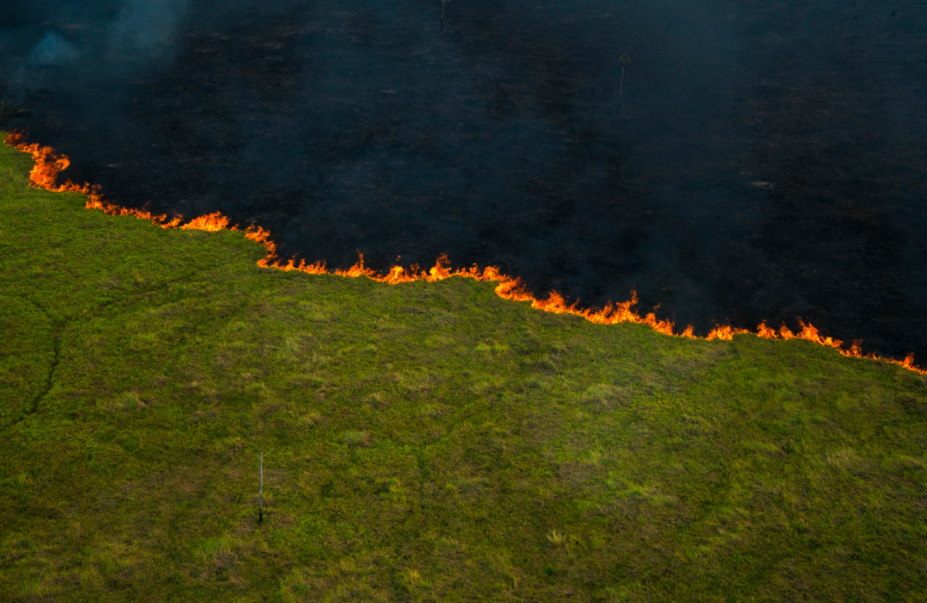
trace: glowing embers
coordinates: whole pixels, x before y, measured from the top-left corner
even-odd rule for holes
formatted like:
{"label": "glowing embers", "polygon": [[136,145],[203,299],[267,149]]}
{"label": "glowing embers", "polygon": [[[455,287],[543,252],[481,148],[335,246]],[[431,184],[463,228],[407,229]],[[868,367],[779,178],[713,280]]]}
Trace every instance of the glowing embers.
{"label": "glowing embers", "polygon": [[[640,323],[669,336],[697,339],[691,326],[676,335],[673,322],[657,319],[654,312],[641,316],[631,309],[638,301],[636,293],[632,291],[632,299],[618,304],[611,303],[600,309],[578,309],[578,301],[569,306],[559,293],[551,291],[546,299],[538,299],[524,287],[520,279],[508,277],[492,266],[480,270],[476,265],[467,269],[451,270],[447,256],[442,254],[437,260],[435,266],[424,272],[416,264],[407,269],[394,265],[385,276],[364,266],[362,253],[357,264],[346,270],[328,271],[324,262],[307,263],[302,259],[297,266],[294,258],[282,264],[277,257],[275,244],[270,239],[270,232],[253,225],[244,230],[245,237],[264,246],[268,255],[257,262],[259,266],[287,271],[298,271],[310,274],[332,274],[345,277],[365,276],[375,281],[392,284],[420,281],[433,282],[456,276],[498,282],[494,292],[502,298],[515,301],[530,301],[533,308],[555,313],[577,315],[597,324]],[[195,229],[209,231],[240,230],[219,212],[198,217],[183,225],[181,215],[170,219],[165,215],[154,215],[145,211],[124,208],[103,200],[99,186],[86,184],[82,186],[69,181],[61,185],[56,184],[58,174],[70,165],[68,157],[55,153],[51,147],[25,143],[22,133],[12,133],[6,140],[7,144],[32,155],[36,163],[30,174],[31,183],[36,187],[58,192],[75,192],[87,195],[86,208],[100,209],[108,215],[131,216],[148,220],[164,228]],[[878,360],[898,365],[926,376],[927,370],[914,366],[913,354],[901,361],[863,353],[857,343],[845,349],[842,341],[821,335],[815,327],[800,320],[802,330],[795,334],[784,325],[777,331],[761,323],[755,332],[723,325],[713,329],[704,339],[731,340],[735,334],[749,334],[768,339],[802,339],[835,349],[845,356]]]}

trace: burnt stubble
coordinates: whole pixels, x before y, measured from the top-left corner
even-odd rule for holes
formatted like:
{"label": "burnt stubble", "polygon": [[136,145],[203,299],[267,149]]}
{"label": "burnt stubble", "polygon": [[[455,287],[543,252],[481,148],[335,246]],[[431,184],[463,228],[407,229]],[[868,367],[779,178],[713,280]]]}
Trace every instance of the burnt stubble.
{"label": "burnt stubble", "polygon": [[[715,324],[797,326],[798,317],[847,342],[862,338],[864,350],[927,362],[927,284],[924,237],[927,232],[927,54],[927,3],[691,1],[448,2],[441,31],[441,2],[278,1],[268,2],[99,1],[76,8],[67,2],[14,0],[2,10],[0,98],[18,110],[3,117],[0,128],[29,128],[30,139],[54,146],[71,157],[70,179],[102,184],[106,197],[120,204],[191,217],[219,210],[241,225],[256,223],[272,231],[282,254],[347,268],[362,251],[367,265],[382,271],[393,263],[430,265],[445,252],[455,266],[497,265],[539,293],[555,289],[586,306],[627,299],[636,288],[643,311],[659,304],[657,314],[704,334]],[[620,54],[630,54],[617,114]]]}

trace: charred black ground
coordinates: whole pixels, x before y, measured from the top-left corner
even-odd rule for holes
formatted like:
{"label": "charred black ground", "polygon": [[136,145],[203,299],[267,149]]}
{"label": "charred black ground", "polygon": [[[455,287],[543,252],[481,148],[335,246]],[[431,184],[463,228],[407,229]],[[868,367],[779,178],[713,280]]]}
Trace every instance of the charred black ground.
{"label": "charred black ground", "polygon": [[[442,252],[456,265],[497,265],[538,292],[556,289],[587,306],[626,298],[637,289],[643,310],[660,303],[658,315],[705,332],[717,322],[753,328],[762,320],[795,328],[799,316],[842,340],[862,339],[865,350],[927,361],[927,160],[927,3],[817,0],[774,3],[710,0],[706,2],[565,0],[547,2],[455,0],[447,5],[443,32],[439,28],[441,1],[365,2],[350,0],[256,2],[7,0],[0,9],[0,98],[5,102],[0,128],[29,128],[30,138],[71,155],[70,179],[103,184],[105,195],[119,204],[192,217],[219,210],[241,224],[259,223],[273,233],[284,257],[294,255],[346,268],[363,252],[368,266],[383,270],[393,263],[431,265]],[[632,59],[625,71],[621,115],[617,113],[621,53]]]}

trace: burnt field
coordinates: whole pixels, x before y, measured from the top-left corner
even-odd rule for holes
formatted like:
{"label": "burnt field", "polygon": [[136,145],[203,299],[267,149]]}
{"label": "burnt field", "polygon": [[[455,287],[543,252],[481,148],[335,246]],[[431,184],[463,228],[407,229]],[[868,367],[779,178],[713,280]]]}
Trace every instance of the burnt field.
{"label": "burnt field", "polygon": [[[797,328],[798,317],[843,340],[862,339],[864,350],[927,362],[927,2],[809,0],[804,2],[559,0],[547,2],[456,0],[447,3],[441,30],[441,2],[277,1],[137,1],[83,2],[7,0],[0,9],[0,129],[26,128],[31,139],[70,155],[69,179],[101,184],[107,198],[122,205],[191,217],[219,210],[241,225],[256,223],[270,230],[282,254],[347,268],[362,251],[367,265],[383,271],[392,263],[430,265],[444,252],[455,266],[495,264],[539,293],[556,290],[586,306],[624,300],[636,289],[642,311],[658,305],[657,315],[704,334],[717,323],[754,329],[760,321]],[[629,56],[618,112],[622,53]]]}

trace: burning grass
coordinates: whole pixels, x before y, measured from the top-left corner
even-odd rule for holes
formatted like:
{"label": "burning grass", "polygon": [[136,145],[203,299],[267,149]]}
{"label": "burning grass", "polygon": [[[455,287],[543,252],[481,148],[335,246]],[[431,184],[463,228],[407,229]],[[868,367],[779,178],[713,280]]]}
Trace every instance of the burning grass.
{"label": "burning grass", "polygon": [[[572,312],[542,312],[498,297],[503,278],[421,278],[392,287],[376,280],[261,268],[269,250],[231,230],[195,231],[158,220],[125,220],[85,208],[88,197],[28,187],[31,158],[0,144],[0,336],[0,394],[4,403],[0,421],[0,598],[7,600],[453,601],[458,600],[696,601],[719,600],[919,600],[927,590],[927,536],[922,515],[927,494],[927,378],[896,365],[848,358],[802,337],[776,341],[734,333],[711,340],[666,336],[644,320],[604,327]],[[257,457],[264,450],[265,523],[257,525]]]}
{"label": "burning grass", "polygon": [[[533,308],[553,313],[577,315],[597,324],[641,323],[665,335],[696,339],[691,325],[676,335],[673,321],[657,319],[654,312],[642,316],[631,309],[637,302],[636,292],[632,292],[632,300],[616,304],[610,303],[603,308],[579,308],[577,301],[570,305],[557,291],[551,291],[546,299],[540,299],[525,289],[519,279],[501,274],[496,267],[490,266],[481,270],[475,265],[468,269],[450,270],[447,256],[441,255],[430,270],[425,271],[414,265],[408,269],[393,265],[385,276],[365,267],[362,253],[355,266],[328,271],[324,262],[306,263],[304,259],[297,264],[294,257],[285,263],[279,260],[269,232],[251,224],[245,231],[245,237],[265,246],[268,256],[258,261],[258,266],[288,271],[295,271],[311,274],[331,274],[353,278],[364,276],[378,282],[396,284],[420,281],[435,282],[455,276],[499,283],[494,290],[501,298],[516,301],[530,301]],[[26,143],[23,133],[14,133],[5,141],[11,146],[32,156],[35,164],[30,173],[30,181],[33,186],[55,192],[77,192],[87,195],[87,209],[101,209],[108,215],[132,216],[150,221],[166,229],[203,230],[213,232],[223,230],[238,230],[238,226],[231,226],[229,219],[218,212],[198,217],[184,224],[182,216],[153,215],[148,212],[120,207],[103,200],[99,187],[88,184],[78,185],[69,180],[63,184],[57,184],[58,174],[70,165],[69,158],[37,143]],[[858,341],[846,348],[841,340],[821,335],[815,327],[800,320],[802,330],[794,334],[784,323],[778,331],[761,322],[755,333],[745,329],[722,325],[709,332],[705,339],[731,340],[735,334],[751,334],[768,339],[803,339],[838,351],[844,356],[889,362],[926,376],[927,370],[915,365],[913,354],[898,360],[863,352]]]}

